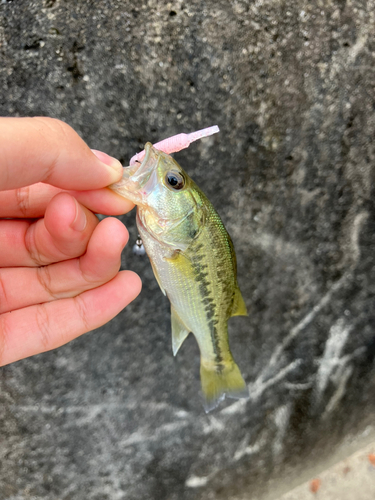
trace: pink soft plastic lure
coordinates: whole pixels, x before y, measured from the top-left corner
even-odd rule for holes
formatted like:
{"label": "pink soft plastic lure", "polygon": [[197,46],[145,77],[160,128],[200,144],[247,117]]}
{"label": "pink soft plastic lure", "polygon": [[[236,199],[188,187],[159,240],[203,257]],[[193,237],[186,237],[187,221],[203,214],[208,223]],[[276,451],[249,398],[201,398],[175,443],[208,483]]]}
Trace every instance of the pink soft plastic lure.
{"label": "pink soft plastic lure", "polygon": [[[153,145],[155,148],[167,154],[175,153],[184,149],[188,147],[193,142],[204,137],[207,137],[214,134],[219,132],[219,127],[216,125],[204,129],[187,134],[183,133],[167,138]],[[140,162],[143,158],[146,152],[143,150],[132,157],[130,161],[130,165],[134,165],[136,162]]]}

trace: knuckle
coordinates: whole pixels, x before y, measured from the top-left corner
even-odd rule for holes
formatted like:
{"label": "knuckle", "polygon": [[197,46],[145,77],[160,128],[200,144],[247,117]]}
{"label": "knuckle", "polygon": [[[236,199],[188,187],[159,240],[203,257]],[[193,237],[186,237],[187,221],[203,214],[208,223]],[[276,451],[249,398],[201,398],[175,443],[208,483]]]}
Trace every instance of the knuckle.
{"label": "knuckle", "polygon": [[36,309],[35,317],[36,325],[39,331],[40,339],[41,344],[44,351],[47,351],[51,349],[51,331],[50,318],[48,314],[47,309],[45,304],[40,304]]}
{"label": "knuckle", "polygon": [[2,272],[0,270],[0,311],[7,311],[8,309],[8,301],[6,288],[4,279],[3,278]]}
{"label": "knuckle", "polygon": [[90,288],[96,287],[101,285],[105,282],[110,280],[112,276],[109,276],[107,280],[97,274],[97,270],[95,269],[82,270],[81,262],[79,260],[79,265],[81,277],[82,281]]}
{"label": "knuckle", "polygon": [[56,118],[40,117],[35,117],[36,123],[40,123],[42,125],[39,129],[40,134],[46,139],[47,143],[54,145],[57,143],[58,147],[52,147],[51,150],[53,153],[42,175],[43,181],[48,181],[55,169],[61,155],[61,151],[71,143],[73,134],[75,134],[74,130],[66,123]]}
{"label": "knuckle", "polygon": [[11,329],[9,323],[9,315],[5,314],[4,314],[0,316],[0,367],[4,364],[6,364],[5,355],[9,341],[11,337]]}
{"label": "knuckle", "polygon": [[65,142],[69,141],[73,133],[76,134],[71,127],[66,123],[58,119],[54,118],[47,118],[46,121],[46,125],[49,130],[53,132],[57,139],[58,137],[59,142]]}
{"label": "knuckle", "polygon": [[49,266],[45,266],[41,267],[36,268],[36,275],[39,283],[49,296],[49,297],[53,299],[57,299],[58,298],[57,294],[53,291],[53,283],[54,283],[53,279],[51,275],[51,271]]}
{"label": "knuckle", "polygon": [[46,132],[51,132],[55,135],[60,137],[61,136],[65,137],[66,135],[70,134],[73,129],[66,123],[56,118],[48,117],[34,117],[35,123],[41,124],[41,128],[40,130],[42,134],[46,134]]}
{"label": "knuckle", "polygon": [[44,265],[48,264],[48,261],[43,256],[42,252],[39,250],[36,239],[36,223],[30,225],[26,231],[25,235],[24,240],[25,247],[31,259],[37,266]]}
{"label": "knuckle", "polygon": [[86,302],[84,300],[79,294],[78,296],[74,298],[76,309],[79,316],[86,331],[87,332],[91,330],[92,329],[90,325],[89,318],[89,313]]}
{"label": "knuckle", "polygon": [[27,187],[22,187],[15,190],[15,192],[16,202],[21,213],[26,217],[28,213],[30,206],[30,190],[29,186],[25,186]]}

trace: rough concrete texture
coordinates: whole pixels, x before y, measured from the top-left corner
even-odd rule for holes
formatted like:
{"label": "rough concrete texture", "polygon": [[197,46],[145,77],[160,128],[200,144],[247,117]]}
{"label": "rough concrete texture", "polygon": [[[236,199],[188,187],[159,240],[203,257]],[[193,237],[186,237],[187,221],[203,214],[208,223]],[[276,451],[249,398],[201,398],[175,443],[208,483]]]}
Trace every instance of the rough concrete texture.
{"label": "rough concrete texture", "polygon": [[0,500],[40,499],[57,500],[123,500],[274,499],[311,476],[309,471],[327,463],[344,441],[354,442],[373,423],[375,408],[375,238],[374,205],[375,123],[375,2],[362,0],[260,0],[122,1],[0,0],[0,113],[4,115],[49,115],[69,122],[91,146],[120,158],[124,163],[147,142],[218,123],[222,133],[193,145],[175,156],[216,206],[233,239],[237,253],[240,284],[250,315],[230,320],[230,338],[235,356],[250,387],[250,400],[224,403],[218,411],[205,416],[200,397],[198,348],[189,336],[175,360],[171,352],[169,306],[153,277],[148,260],[131,254],[136,235],[133,213],[123,217],[132,239],[123,255],[123,266],[139,272],[145,284],[141,296],[110,324],[59,349],[7,366],[0,371]]}

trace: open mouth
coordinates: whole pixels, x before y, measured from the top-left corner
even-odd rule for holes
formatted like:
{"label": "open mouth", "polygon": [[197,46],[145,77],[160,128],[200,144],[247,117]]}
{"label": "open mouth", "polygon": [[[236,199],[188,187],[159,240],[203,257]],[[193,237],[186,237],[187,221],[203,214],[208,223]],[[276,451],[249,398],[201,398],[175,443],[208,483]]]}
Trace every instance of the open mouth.
{"label": "open mouth", "polygon": [[143,190],[156,166],[157,166],[158,158],[157,152],[153,149],[151,143],[147,143],[145,147],[145,155],[142,162],[137,162],[130,166],[123,168],[123,174],[121,180],[109,186],[113,191],[130,200],[137,204],[141,202],[142,198]]}

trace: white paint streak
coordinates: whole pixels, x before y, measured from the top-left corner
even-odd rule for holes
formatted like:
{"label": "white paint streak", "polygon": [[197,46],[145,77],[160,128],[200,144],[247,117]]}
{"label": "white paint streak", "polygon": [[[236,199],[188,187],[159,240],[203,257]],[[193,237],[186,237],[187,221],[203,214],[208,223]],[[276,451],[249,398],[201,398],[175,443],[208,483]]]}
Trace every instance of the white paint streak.
{"label": "white paint streak", "polygon": [[208,424],[204,423],[202,427],[204,434],[208,434],[212,432],[213,431],[222,431],[226,428],[225,427],[224,423],[212,415],[209,415],[208,418],[209,421]]}
{"label": "white paint streak", "polygon": [[352,256],[353,264],[357,263],[360,257],[360,253],[359,240],[360,231],[364,222],[368,217],[368,212],[361,212],[354,218],[353,225],[350,237],[352,250]]}
{"label": "white paint streak", "polygon": [[274,413],[273,417],[277,430],[275,438],[272,444],[272,447],[274,456],[278,456],[283,449],[283,441],[287,431],[290,419],[291,411],[291,403],[286,403],[288,404],[283,405],[276,409]]}
{"label": "white paint streak", "polygon": [[131,446],[136,444],[155,441],[156,440],[160,440],[162,434],[170,435],[168,434],[178,431],[183,428],[189,425],[189,421],[185,420],[186,421],[169,422],[171,423],[164,424],[157,428],[152,433],[148,432],[148,429],[139,429],[137,432],[133,433],[121,440],[121,446],[124,447]]}
{"label": "white paint streak", "polygon": [[[287,376],[291,372],[293,371],[301,364],[302,360],[301,359],[297,359],[282,369],[273,377],[264,382],[261,376],[257,378],[254,383],[248,385],[250,395],[249,400],[255,401],[263,394],[265,390],[274,385]],[[241,399],[237,401],[230,406],[223,409],[220,413],[224,415],[231,415],[239,412],[244,410],[246,406],[248,400]]]}
{"label": "white paint streak", "polygon": [[263,393],[267,389],[286,377],[290,373],[294,371],[302,362],[301,358],[294,360],[288,365],[283,368],[273,377],[264,382],[262,376],[258,377],[254,384],[249,386],[249,390],[251,391],[250,396],[253,399],[258,399]]}
{"label": "white paint streak", "polygon": [[204,486],[208,483],[210,477],[206,476],[201,477],[193,475],[186,480],[185,485],[190,488],[196,488]]}
{"label": "white paint streak", "polygon": [[242,440],[234,454],[233,459],[235,461],[237,461],[243,457],[246,453],[245,451],[248,446],[249,441],[250,437],[249,433],[246,433],[246,434],[243,440]]}
{"label": "white paint streak", "polygon": [[234,454],[233,458],[234,462],[240,460],[243,456],[256,454],[257,453],[266,445],[267,440],[266,436],[262,436],[258,441],[251,445],[248,444],[249,436],[247,435],[238,448]]}
{"label": "white paint streak", "polygon": [[309,382],[303,383],[297,383],[285,382],[284,385],[287,389],[296,390],[306,390],[310,389],[313,385],[313,381],[311,380],[307,381]]}
{"label": "white paint streak", "polygon": [[266,378],[267,376],[274,368],[278,363],[283,352],[294,339],[296,337],[311,323],[325,306],[328,305],[331,300],[334,293],[341,288],[350,275],[346,273],[335,283],[307,315],[296,325],[276,348],[268,364],[262,372],[261,374],[261,378]]}
{"label": "white paint streak", "polygon": [[[36,405],[18,406],[16,407],[24,412],[50,413],[59,414],[63,413],[70,414],[77,414],[74,420],[74,425],[83,425],[88,423],[97,418],[99,414],[103,412],[104,416],[108,414],[108,409],[129,409],[128,403],[106,403],[104,404],[82,405],[83,406],[73,405],[62,408],[55,405]],[[136,432],[123,436],[121,441],[121,446],[125,447],[141,443],[154,441],[160,438],[161,435],[168,434],[176,432],[192,423],[192,418],[182,418],[183,416],[180,412],[178,420],[168,422],[152,430],[145,428],[139,428]],[[217,422],[212,428],[219,428],[221,422]]]}
{"label": "white paint streak", "polygon": [[331,326],[323,355],[319,363],[319,367],[316,378],[317,399],[320,400],[327,386],[332,374],[342,362],[340,358],[342,351],[353,328],[353,325],[346,325],[344,319],[340,318],[335,324]]}
{"label": "white paint streak", "polygon": [[345,369],[341,370],[341,375],[338,387],[328,403],[325,410],[323,417],[324,418],[335,409],[345,393],[347,383],[353,371],[352,366],[347,366]]}
{"label": "white paint streak", "polygon": [[[303,360],[296,360],[286,367],[280,370],[273,378],[272,374],[278,369],[282,362],[282,356],[285,350],[291,343],[308,325],[312,323],[317,316],[331,301],[334,294],[343,287],[346,282],[351,278],[351,271],[357,262],[360,255],[360,250],[358,242],[361,228],[368,215],[366,212],[362,212],[354,218],[351,236],[351,241],[353,252],[353,261],[348,271],[335,283],[312,309],[302,319],[289,333],[275,349],[271,356],[270,360],[254,383],[249,385],[250,399],[255,400],[269,387],[274,385],[285,377],[290,372],[296,368]],[[226,415],[230,415],[245,409],[247,400],[240,400],[220,412]]]}
{"label": "white paint streak", "polygon": [[184,419],[189,418],[189,413],[187,411],[183,410],[179,410],[175,412],[175,415],[176,417]]}
{"label": "white paint streak", "polygon": [[[302,319],[289,333],[275,349],[271,357],[269,362],[262,371],[256,382],[252,385],[256,388],[261,386],[263,392],[267,386],[263,381],[269,378],[279,367],[282,364],[284,351],[299,334],[304,331],[306,327],[312,323],[320,312],[331,302],[333,295],[345,285],[345,283],[351,279],[353,269],[356,265],[360,256],[359,238],[361,229],[365,220],[368,216],[368,212],[360,212],[354,219],[350,238],[352,250],[351,262],[347,270],[337,282],[333,284],[327,292],[311,310]],[[365,37],[360,36],[351,57],[355,57],[364,46],[366,39]],[[228,413],[237,411],[247,403],[240,401],[230,407],[225,409]],[[279,376],[277,374],[274,378],[268,379],[272,381]],[[255,391],[255,395],[249,397],[256,398],[257,391]],[[273,240],[271,246],[276,246]],[[252,386],[249,386],[251,392]]]}

